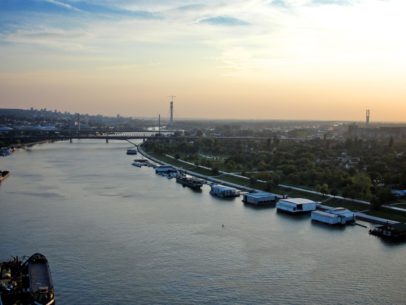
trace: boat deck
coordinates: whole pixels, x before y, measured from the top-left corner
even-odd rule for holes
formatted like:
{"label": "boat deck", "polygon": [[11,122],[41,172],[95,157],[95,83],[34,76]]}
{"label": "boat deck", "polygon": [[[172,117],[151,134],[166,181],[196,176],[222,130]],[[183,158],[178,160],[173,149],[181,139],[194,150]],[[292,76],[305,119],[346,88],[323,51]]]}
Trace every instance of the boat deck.
{"label": "boat deck", "polygon": [[29,273],[30,279],[31,289],[33,292],[38,291],[44,289],[48,289],[50,288],[52,284],[51,283],[49,274],[48,269],[46,264],[30,264],[29,269]]}

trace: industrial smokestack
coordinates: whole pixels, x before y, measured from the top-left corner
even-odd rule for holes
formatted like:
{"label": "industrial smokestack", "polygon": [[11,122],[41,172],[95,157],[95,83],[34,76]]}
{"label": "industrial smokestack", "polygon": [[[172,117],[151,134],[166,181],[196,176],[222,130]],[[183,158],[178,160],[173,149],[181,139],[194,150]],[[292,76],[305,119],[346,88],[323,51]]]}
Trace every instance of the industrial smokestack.
{"label": "industrial smokestack", "polygon": [[370,111],[368,108],[366,111],[366,125],[369,125],[370,119]]}

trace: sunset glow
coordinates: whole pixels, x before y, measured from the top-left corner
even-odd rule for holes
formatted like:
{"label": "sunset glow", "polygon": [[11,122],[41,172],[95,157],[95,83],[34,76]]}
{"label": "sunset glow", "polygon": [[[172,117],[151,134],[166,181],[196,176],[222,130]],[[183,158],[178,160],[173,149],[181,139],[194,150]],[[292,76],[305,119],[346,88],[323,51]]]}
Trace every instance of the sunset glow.
{"label": "sunset glow", "polygon": [[0,1],[0,107],[5,108],[45,108],[63,111],[144,117],[168,116],[168,95],[175,95],[176,116],[186,118],[302,119],[336,120],[363,120],[365,109],[371,109],[373,121],[406,121],[406,42],[404,38],[406,2],[401,0],[322,0],[180,1],[161,0],[157,1],[30,0]]}

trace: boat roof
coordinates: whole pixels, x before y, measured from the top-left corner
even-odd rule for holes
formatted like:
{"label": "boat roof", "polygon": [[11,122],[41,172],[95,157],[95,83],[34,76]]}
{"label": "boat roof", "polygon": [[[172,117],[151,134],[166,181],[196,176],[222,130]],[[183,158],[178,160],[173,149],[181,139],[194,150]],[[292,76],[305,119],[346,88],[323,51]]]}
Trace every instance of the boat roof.
{"label": "boat roof", "polygon": [[390,228],[392,230],[404,232],[406,232],[406,223],[392,223],[394,224],[389,224],[377,225],[374,227],[379,228]]}
{"label": "boat roof", "polygon": [[248,196],[252,198],[264,198],[272,196],[280,197],[282,196],[273,193],[265,192],[251,192],[253,193],[248,193],[246,194],[247,198]]}
{"label": "boat roof", "polygon": [[287,199],[282,199],[283,201],[294,204],[304,204],[315,203],[314,201],[304,198],[285,198]]}
{"label": "boat roof", "polygon": [[326,212],[327,211],[321,211],[317,210],[319,211],[313,211],[312,214],[316,214],[331,218],[335,218],[339,216],[338,215]]}
{"label": "boat roof", "polygon": [[326,211],[326,212],[338,215],[343,215],[352,216],[354,213],[351,211],[347,209],[342,207],[338,207],[338,208],[331,209]]}
{"label": "boat roof", "polygon": [[217,184],[213,184],[212,187],[215,188],[225,190],[238,190],[235,188],[223,185]]}

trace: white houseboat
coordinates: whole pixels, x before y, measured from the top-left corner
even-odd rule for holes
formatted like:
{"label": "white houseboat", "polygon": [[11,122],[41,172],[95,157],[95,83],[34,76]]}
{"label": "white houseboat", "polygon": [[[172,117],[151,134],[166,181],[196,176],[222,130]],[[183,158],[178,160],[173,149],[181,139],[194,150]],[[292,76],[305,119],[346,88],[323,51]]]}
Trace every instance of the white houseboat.
{"label": "white houseboat", "polygon": [[240,191],[237,189],[230,187],[218,184],[212,184],[211,187],[210,194],[212,194],[214,196],[222,198],[228,198],[237,197],[240,195]]}
{"label": "white houseboat", "polygon": [[303,213],[314,211],[316,208],[316,203],[313,201],[308,199],[300,198],[284,198],[286,199],[281,199],[277,202],[276,207],[278,211],[282,211],[294,214],[298,214]]}
{"label": "white houseboat", "polygon": [[353,223],[355,220],[355,214],[351,211],[347,209],[340,207],[323,211],[313,211],[311,214],[311,218],[312,220],[324,223],[333,225],[337,224],[341,224],[343,225],[349,223]]}
{"label": "white houseboat", "polygon": [[243,195],[243,199],[242,201],[247,204],[250,204],[254,206],[263,206],[272,204],[276,203],[277,200],[282,198],[282,196],[276,194],[265,192],[260,191],[256,192],[251,192]]}

